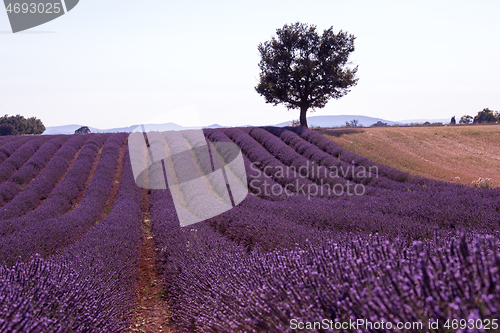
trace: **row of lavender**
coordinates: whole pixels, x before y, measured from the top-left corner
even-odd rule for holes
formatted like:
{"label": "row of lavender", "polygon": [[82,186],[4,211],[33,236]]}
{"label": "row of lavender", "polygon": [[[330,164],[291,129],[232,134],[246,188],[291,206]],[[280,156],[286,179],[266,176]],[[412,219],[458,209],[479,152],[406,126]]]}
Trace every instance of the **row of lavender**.
{"label": "row of lavender", "polygon": [[[364,196],[249,196],[239,205],[226,213],[190,227],[180,229],[169,191],[154,190],[150,200],[154,234],[174,322],[181,331],[217,332],[240,331],[249,332],[272,331],[292,331],[291,320],[297,322],[330,320],[334,323],[362,319],[374,322],[421,322],[425,325],[438,319],[441,323],[439,331],[456,331],[452,326],[447,330],[442,326],[446,319],[463,318],[488,322],[500,315],[499,281],[500,275],[499,238],[500,206],[498,190],[484,191],[409,176],[379,164],[380,178],[320,178],[312,171],[309,178],[292,173],[301,166],[328,165],[367,167],[374,165],[371,161],[345,151],[302,129],[298,133],[271,128],[266,133],[261,129],[244,129],[206,130],[207,138],[212,141],[234,141],[242,148],[249,184],[253,179],[268,180],[272,186],[287,186],[290,181],[301,178],[297,186],[346,181],[366,185],[367,190]],[[287,168],[292,176],[284,181],[273,172]],[[457,235],[454,229],[467,226],[467,235]],[[391,331],[391,329],[369,329],[360,326],[356,331]],[[323,331],[340,331],[335,329],[322,327]],[[498,236],[483,235],[489,232]]]}
{"label": "row of lavender", "polygon": [[[264,219],[282,221],[287,225],[305,225],[335,232],[378,232],[418,239],[432,236],[434,228],[439,227],[452,230],[461,227],[471,228],[485,232],[494,232],[500,227],[500,189],[484,191],[455,184],[438,182],[414,177],[402,177],[399,171],[374,163],[381,171],[380,178],[375,178],[365,185],[366,191],[364,195],[320,196],[294,195],[288,196],[278,191],[281,196],[273,203],[250,196],[236,208],[215,218],[211,222],[222,232],[229,233],[230,237],[245,237],[239,227],[239,215],[250,214],[255,222]],[[290,160],[299,161],[292,169],[297,170],[309,160],[304,157],[316,156],[317,165],[328,167],[334,157],[317,146],[308,145],[306,140],[295,138],[295,147],[306,146],[307,150],[298,149],[302,154],[284,148],[289,147],[276,137],[268,133],[267,140],[262,140],[263,146],[242,130],[234,129],[206,131],[208,139],[215,141],[228,141],[227,133],[242,149],[243,153],[249,157],[249,163],[260,162],[261,170],[256,170],[255,165],[247,168],[247,174],[250,192],[256,179],[261,186],[266,181],[279,187],[278,182],[284,179],[287,183],[294,178],[265,178],[265,171],[273,170],[272,165],[279,169],[288,168],[263,147],[273,145],[279,147],[274,151],[280,160]],[[251,237],[252,232],[248,232],[247,245],[252,246],[251,240],[266,238],[267,231],[257,227],[254,229],[261,230],[262,237]],[[318,173],[311,173],[312,179],[296,176],[306,185],[310,185]],[[350,157],[369,168],[373,163],[356,156]],[[326,183],[330,181],[347,181],[342,178],[326,178],[319,178]],[[310,130],[304,135],[312,135]],[[249,129],[253,132],[259,129]],[[288,173],[293,176],[293,170]],[[305,141],[301,145],[299,140]],[[328,148],[325,142],[323,147]],[[349,154],[344,151],[342,155]]]}
{"label": "row of lavender", "polygon": [[1,138],[0,145],[0,165],[7,159],[20,147],[25,143],[37,137],[24,136],[18,137],[11,136],[7,137]]}
{"label": "row of lavender", "polygon": [[[43,255],[24,262],[18,261],[10,268],[4,264],[0,265],[0,332],[122,332],[129,321],[130,310],[136,297],[134,285],[141,234],[141,191],[135,184],[127,151],[125,151],[124,163],[117,194],[110,215],[99,221],[115,179],[118,157],[124,147],[125,133],[109,136],[104,146],[94,176],[78,206],[72,212],[31,225],[2,239],[2,248],[9,251],[2,260],[12,261],[18,254],[26,260],[36,252]],[[79,184],[78,171],[88,174],[90,164],[103,142],[102,138],[92,135],[78,156],[64,181],[56,189],[58,194],[71,187],[71,180]],[[64,195],[74,196],[68,192]]]}
{"label": "row of lavender", "polygon": [[[56,152],[61,146],[66,137],[54,138],[46,142],[32,154],[27,162],[23,163],[25,154],[30,154],[30,147],[23,151],[17,150],[13,151],[8,149],[5,145],[0,147],[1,154],[6,158],[0,165],[2,172],[0,188],[0,207],[3,206],[11,200],[41,171]],[[35,139],[28,142],[27,145],[31,142],[39,141]]]}
{"label": "row of lavender", "polygon": [[[85,137],[75,136],[67,140],[64,145],[59,138],[49,141],[42,147],[6,182],[0,186],[0,192],[3,198],[3,207],[0,213],[0,219],[6,219],[22,215],[36,207],[43,199],[47,197],[54,187],[61,179],[78,151],[85,142]],[[8,162],[15,155],[12,155],[2,166]]]}
{"label": "row of lavender", "polygon": [[[293,323],[319,322],[334,326],[321,326],[324,332],[343,331],[365,331],[390,332],[394,329],[370,329],[360,324],[355,330],[344,329],[333,324],[366,321],[374,323],[389,322],[396,327],[397,323],[422,322],[424,332],[430,322],[441,321],[439,332],[455,332],[456,328],[444,329],[443,324],[449,319],[465,319],[478,320],[492,328],[492,320],[500,316],[500,239],[482,236],[446,234],[424,243],[376,235],[342,234],[327,237],[311,228],[309,232],[310,238],[325,238],[321,243],[306,243],[291,249],[273,251],[266,254],[257,249],[250,251],[215,233],[206,221],[184,229],[179,226],[169,191],[154,190],[150,200],[154,234],[174,325],[183,332],[293,332]],[[246,216],[240,216],[250,228],[254,223]],[[411,332],[416,330],[413,326],[399,331]]]}
{"label": "row of lavender", "polygon": [[29,141],[22,146],[18,149],[6,160],[0,166],[0,183],[4,182],[22,166],[26,163],[26,161],[51,137],[41,137]]}
{"label": "row of lavender", "polygon": [[[5,250],[0,253],[0,261],[10,265],[20,257],[25,260],[35,253],[45,256],[53,255],[58,249],[66,247],[79,238],[99,220],[103,213],[108,198],[114,184],[119,155],[124,146],[126,134],[116,134],[109,137],[102,149],[98,163],[91,181],[85,189],[87,177],[102,144],[104,138],[100,136],[92,136],[87,142],[64,179],[52,192],[50,196],[36,210],[15,219],[0,221],[1,230],[6,234],[0,240],[0,246]],[[81,191],[85,191],[81,200],[73,210],[69,211],[73,206],[73,202]],[[24,194],[25,190],[18,197]]]}
{"label": "row of lavender", "polygon": [[[56,217],[65,213],[78,203],[77,199],[85,189],[92,168],[98,159],[98,154],[107,137],[101,136],[94,136],[87,140],[68,171],[64,174],[65,170],[58,170],[56,165],[51,165],[43,172],[52,173],[51,169],[55,166],[55,172],[63,173],[64,177],[55,187],[41,205],[29,212],[21,216],[4,220],[0,220],[0,235],[6,236],[20,230],[37,221],[43,221],[50,218]],[[71,145],[72,141],[68,141],[66,145]],[[66,150],[65,145],[61,151]]]}
{"label": "row of lavender", "polygon": [[[306,184],[313,182],[321,186],[335,187],[337,185],[344,185],[349,182],[391,189],[414,190],[412,185],[424,182],[428,185],[435,185],[436,183],[425,179],[412,177],[405,173],[389,167],[375,163],[366,158],[344,150],[333,142],[325,138],[316,132],[302,129],[268,127],[264,129],[252,127],[239,129],[235,128],[222,130],[225,134],[241,147],[244,154],[248,156],[252,163],[268,176],[274,178],[282,184],[287,185],[299,178],[305,180]],[[214,131],[206,130],[209,137]],[[324,196],[324,191],[317,195]],[[298,132],[302,137],[297,134],[291,130]]]}

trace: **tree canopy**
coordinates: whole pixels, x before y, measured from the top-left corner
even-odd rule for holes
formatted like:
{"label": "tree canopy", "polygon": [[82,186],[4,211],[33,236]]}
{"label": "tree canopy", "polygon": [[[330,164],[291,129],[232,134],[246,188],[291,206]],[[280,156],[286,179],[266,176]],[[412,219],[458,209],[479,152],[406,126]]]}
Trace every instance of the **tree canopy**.
{"label": "tree canopy", "polygon": [[323,108],[331,98],[338,99],[350,92],[349,88],[357,84],[358,79],[355,77],[358,67],[351,68],[347,66],[350,53],[354,51],[354,36],[341,31],[335,34],[332,27],[325,30],[321,36],[316,31],[316,26],[298,23],[287,25],[276,31],[277,37],[257,46],[261,56],[259,67],[261,71],[259,84],[255,88],[258,93],[265,97],[266,103],[283,104],[289,109],[300,109],[300,125],[307,127],[306,113],[308,109]]}
{"label": "tree canopy", "polygon": [[473,120],[473,117],[469,115],[466,115],[462,116],[459,122],[461,124],[471,124]]}
{"label": "tree canopy", "polygon": [[91,133],[91,131],[87,126],[83,126],[81,127],[76,130],[75,129],[75,134],[82,134]]}
{"label": "tree canopy", "polygon": [[496,115],[493,110],[489,110],[489,108],[486,108],[481,111],[479,111],[477,115],[474,118],[473,122],[476,123],[494,123],[500,119],[497,119]]}
{"label": "tree canopy", "polygon": [[34,134],[42,134],[46,129],[41,120],[34,117],[26,118],[20,115],[12,116],[6,115],[0,118],[0,135],[11,135]]}

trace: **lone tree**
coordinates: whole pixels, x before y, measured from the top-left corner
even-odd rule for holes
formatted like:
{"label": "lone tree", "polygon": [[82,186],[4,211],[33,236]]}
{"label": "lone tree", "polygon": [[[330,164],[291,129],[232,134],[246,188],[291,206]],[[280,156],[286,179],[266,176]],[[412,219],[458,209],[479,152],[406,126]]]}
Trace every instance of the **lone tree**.
{"label": "lone tree", "polygon": [[388,126],[388,124],[381,121],[377,121],[377,122],[371,125],[370,127],[375,127]]}
{"label": "lone tree", "polygon": [[460,124],[471,124],[473,120],[473,117],[469,115],[464,115],[464,117],[463,115],[459,121]]}
{"label": "lone tree", "polygon": [[330,98],[338,99],[350,92],[349,88],[357,84],[358,78],[355,77],[358,67],[352,68],[347,67],[349,54],[354,51],[354,36],[342,31],[335,34],[332,27],[324,31],[321,37],[316,31],[316,26],[298,23],[287,25],[276,31],[277,37],[257,46],[261,56],[259,67],[261,71],[259,84],[255,87],[256,91],[264,97],[267,103],[271,103],[275,106],[282,102],[288,109],[300,109],[300,125],[307,127],[306,113],[308,109],[323,108]]}
{"label": "lone tree", "polygon": [[87,126],[83,126],[81,127],[76,130],[75,129],[75,134],[82,134],[91,133],[91,131]]}

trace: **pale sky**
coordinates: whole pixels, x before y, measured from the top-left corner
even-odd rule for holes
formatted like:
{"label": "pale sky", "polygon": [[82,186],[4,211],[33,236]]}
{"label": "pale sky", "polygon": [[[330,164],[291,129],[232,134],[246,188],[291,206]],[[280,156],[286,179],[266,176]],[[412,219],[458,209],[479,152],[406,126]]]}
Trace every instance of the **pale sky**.
{"label": "pale sky", "polygon": [[259,74],[257,45],[274,37],[276,29],[295,22],[315,24],[320,32],[332,25],[335,31],[342,30],[357,36],[351,60],[358,68],[359,81],[349,94],[338,100],[331,100],[326,107],[308,115],[362,115],[394,120],[427,118],[436,119],[475,114],[485,107],[500,111],[500,1],[422,1],[293,1],[254,0],[245,2],[229,1],[179,1],[81,0],[71,12],[55,20],[23,32],[12,35],[6,11],[0,9],[0,114],[20,114],[41,119],[46,126],[77,124],[101,128],[121,127],[144,123],[157,116],[167,113],[173,115],[171,120],[181,125],[192,125],[192,117],[182,117],[191,113],[174,110],[196,107],[203,125],[216,123],[229,126],[273,124],[298,118],[298,111],[265,103],[264,98],[255,92]]}

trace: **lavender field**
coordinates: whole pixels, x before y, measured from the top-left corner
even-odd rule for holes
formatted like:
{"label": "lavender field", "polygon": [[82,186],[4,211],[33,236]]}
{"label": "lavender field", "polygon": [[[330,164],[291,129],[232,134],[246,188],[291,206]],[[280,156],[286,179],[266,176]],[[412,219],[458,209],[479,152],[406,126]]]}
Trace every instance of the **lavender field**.
{"label": "lavender field", "polygon": [[[181,228],[170,190],[146,190],[136,186],[127,145],[128,133],[43,136],[12,136],[0,138],[0,332],[126,332],[134,322],[133,309],[137,306],[136,291],[144,218],[150,220],[156,256],[155,268],[161,278],[168,315],[168,330],[175,332],[497,332],[500,315],[500,188],[482,189],[413,176],[352,153],[314,131],[304,128],[248,127],[203,130],[209,142],[232,142],[240,147],[244,158],[249,193],[244,201],[229,211],[197,224]],[[422,328],[408,327],[396,328],[397,323],[422,323]],[[366,326],[366,321],[391,323],[392,327]],[[428,324],[439,322],[438,329]],[[360,325],[341,325],[352,322]]]}

